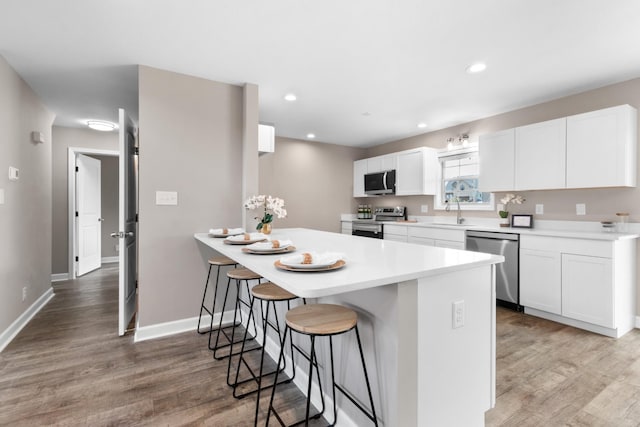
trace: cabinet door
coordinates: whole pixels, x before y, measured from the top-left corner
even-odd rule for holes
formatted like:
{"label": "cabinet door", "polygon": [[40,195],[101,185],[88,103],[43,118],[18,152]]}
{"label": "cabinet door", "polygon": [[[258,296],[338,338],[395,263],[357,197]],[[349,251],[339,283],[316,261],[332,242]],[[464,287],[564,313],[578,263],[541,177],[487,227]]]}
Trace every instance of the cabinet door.
{"label": "cabinet door", "polygon": [[435,240],[435,246],[438,247],[444,248],[457,249],[464,250],[465,248],[465,243],[463,242],[444,240]]}
{"label": "cabinet door", "polygon": [[428,246],[435,246],[435,240],[430,238],[417,237],[409,235],[408,240],[409,243],[414,243],[423,245]]}
{"label": "cabinet door", "polygon": [[611,259],[573,254],[562,254],[562,314],[567,317],[610,328],[614,327],[612,266]]}
{"label": "cabinet door", "polygon": [[364,191],[364,176],[367,172],[367,158],[362,160],[354,161],[353,172],[353,197],[365,197],[366,195]]}
{"label": "cabinet door", "polygon": [[380,172],[384,170],[383,165],[383,160],[382,156],[376,156],[378,157],[374,157],[366,159],[367,167],[367,172],[365,173],[371,173]]}
{"label": "cabinet door", "polygon": [[558,189],[565,188],[566,184],[565,176],[566,166],[566,117],[516,128],[515,133],[515,190],[529,190]]}
{"label": "cabinet door", "polygon": [[261,153],[270,153],[274,152],[275,148],[275,128],[272,126],[259,124],[258,135],[258,151]]}
{"label": "cabinet door", "polygon": [[514,190],[515,180],[515,129],[509,129],[502,131],[485,135],[481,135],[479,139],[479,189],[484,192],[507,191]]}
{"label": "cabinet door", "polygon": [[393,154],[391,154],[387,155],[381,156],[381,166],[383,171],[392,170],[398,169],[397,168],[397,155]]}
{"label": "cabinet door", "polygon": [[561,315],[562,311],[561,262],[561,256],[559,252],[551,252],[526,249],[520,248],[520,304],[525,306],[556,314]]}
{"label": "cabinet door", "polygon": [[567,117],[567,188],[585,188],[596,187],[625,186],[636,187],[636,168],[637,158],[636,154],[637,136],[637,111],[628,105],[625,105]]}
{"label": "cabinet door", "polygon": [[415,151],[405,152],[398,154],[398,168],[396,172],[396,195],[418,195],[423,193],[423,178],[424,170],[423,153],[418,150]]}

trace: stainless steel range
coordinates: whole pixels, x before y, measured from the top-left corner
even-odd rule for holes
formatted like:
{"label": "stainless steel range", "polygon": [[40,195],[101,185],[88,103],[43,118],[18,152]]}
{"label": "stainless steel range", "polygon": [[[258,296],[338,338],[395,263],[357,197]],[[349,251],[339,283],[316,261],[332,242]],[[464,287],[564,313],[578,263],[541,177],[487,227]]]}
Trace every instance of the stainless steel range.
{"label": "stainless steel range", "polygon": [[394,222],[406,219],[406,207],[400,206],[394,207],[376,207],[374,210],[374,218],[367,220],[359,219],[353,221],[352,228],[352,235],[375,238],[382,239],[384,236],[384,222]]}

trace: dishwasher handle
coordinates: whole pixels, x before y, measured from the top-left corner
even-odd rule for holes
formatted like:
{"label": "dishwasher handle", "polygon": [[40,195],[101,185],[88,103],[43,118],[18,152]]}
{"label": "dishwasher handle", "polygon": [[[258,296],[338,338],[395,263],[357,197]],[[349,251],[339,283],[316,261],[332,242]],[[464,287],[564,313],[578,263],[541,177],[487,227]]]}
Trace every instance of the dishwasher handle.
{"label": "dishwasher handle", "polygon": [[466,237],[490,239],[498,240],[502,240],[519,241],[519,234],[517,233],[490,232],[486,231],[482,231],[466,230]]}

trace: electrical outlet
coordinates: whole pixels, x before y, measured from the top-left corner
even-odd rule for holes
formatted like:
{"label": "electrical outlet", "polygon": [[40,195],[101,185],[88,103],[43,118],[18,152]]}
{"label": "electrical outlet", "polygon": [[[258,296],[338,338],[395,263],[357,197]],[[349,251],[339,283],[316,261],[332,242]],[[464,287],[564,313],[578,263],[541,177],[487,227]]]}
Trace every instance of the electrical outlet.
{"label": "electrical outlet", "polygon": [[452,328],[459,328],[464,326],[465,309],[464,308],[464,300],[460,300],[452,303]]}
{"label": "electrical outlet", "polygon": [[427,213],[428,211],[428,205],[421,205],[421,213]]}
{"label": "electrical outlet", "polygon": [[22,288],[22,301],[24,302],[26,300],[27,296],[27,288],[26,286]]}
{"label": "electrical outlet", "polygon": [[541,215],[544,214],[544,205],[542,204],[536,204],[535,207],[535,212],[537,215]]}
{"label": "electrical outlet", "polygon": [[586,215],[586,204],[576,204],[576,215]]}

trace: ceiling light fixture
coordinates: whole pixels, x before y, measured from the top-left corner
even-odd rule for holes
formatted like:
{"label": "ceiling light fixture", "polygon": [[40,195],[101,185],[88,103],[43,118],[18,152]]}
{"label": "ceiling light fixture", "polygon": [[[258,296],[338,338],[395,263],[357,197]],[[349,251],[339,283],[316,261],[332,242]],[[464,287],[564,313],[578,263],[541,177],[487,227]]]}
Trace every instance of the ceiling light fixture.
{"label": "ceiling light fixture", "polygon": [[467,73],[473,74],[482,72],[487,68],[486,64],[482,62],[478,62],[471,65],[466,69]]}
{"label": "ceiling light fixture", "polygon": [[452,150],[456,149],[465,148],[469,146],[469,135],[467,134],[461,134],[457,139],[455,138],[448,138],[447,141],[447,150],[451,151]]}
{"label": "ceiling light fixture", "polygon": [[419,123],[417,126],[417,127],[423,129],[421,128],[426,128],[427,126],[427,124],[425,123]]}
{"label": "ceiling light fixture", "polygon": [[307,136],[308,139],[314,139],[316,137],[315,134],[311,133],[308,133]]}
{"label": "ceiling light fixture", "polygon": [[297,96],[295,94],[291,93],[284,95],[284,99],[287,101],[292,102],[297,100]]}
{"label": "ceiling light fixture", "polygon": [[87,120],[87,126],[92,129],[94,130],[103,131],[111,131],[115,129],[116,125],[115,124],[110,122],[93,120],[89,120],[88,122]]}

